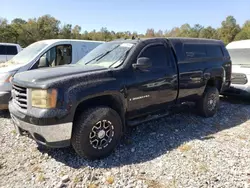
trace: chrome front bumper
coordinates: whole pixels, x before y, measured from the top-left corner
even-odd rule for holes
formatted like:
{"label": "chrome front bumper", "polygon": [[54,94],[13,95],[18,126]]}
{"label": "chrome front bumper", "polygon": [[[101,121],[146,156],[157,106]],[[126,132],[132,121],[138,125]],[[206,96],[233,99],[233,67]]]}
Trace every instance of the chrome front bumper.
{"label": "chrome front bumper", "polygon": [[23,135],[24,132],[26,132],[30,135],[31,135],[34,140],[40,144],[50,147],[56,148],[69,146],[70,144],[71,137],[73,124],[71,123],[60,124],[52,125],[36,125],[25,122],[17,118],[11,114],[11,117],[13,121],[14,125],[16,129],[19,134]]}

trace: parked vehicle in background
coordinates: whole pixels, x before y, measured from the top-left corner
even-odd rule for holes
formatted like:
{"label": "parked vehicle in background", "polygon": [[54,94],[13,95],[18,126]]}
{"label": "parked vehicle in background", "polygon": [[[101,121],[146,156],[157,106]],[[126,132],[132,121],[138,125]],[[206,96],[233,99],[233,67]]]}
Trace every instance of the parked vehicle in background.
{"label": "parked vehicle in background", "polygon": [[21,46],[19,44],[9,43],[0,43],[0,64],[5,62],[9,60],[17,54],[22,50]]}
{"label": "parked vehicle in background", "polygon": [[223,93],[224,95],[241,96],[250,97],[250,40],[242,40],[240,41],[235,41],[230,43],[225,47],[227,48],[232,60],[232,76],[231,81],[232,81],[231,85],[229,89],[224,91]]}
{"label": "parked vehicle in background", "polygon": [[143,122],[168,115],[173,107],[184,102],[195,102],[199,113],[205,117],[211,117],[216,113],[219,106],[219,92],[229,87],[231,76],[231,61],[223,42],[216,40],[180,38],[155,38],[151,39],[125,40],[108,42],[100,45],[89,53],[74,65],[63,66],[51,69],[36,70],[15,75],[12,81],[13,85],[12,98],[9,104],[10,113],[18,133],[28,132],[39,144],[51,147],[63,147],[71,145],[80,156],[95,159],[104,157],[110,154],[118,144],[127,126],[133,126]]}
{"label": "parked vehicle in background", "polygon": [[62,39],[52,39],[48,40],[44,40],[36,42],[30,45],[24,49],[10,60],[4,63],[0,64],[0,109],[8,109],[8,102],[10,98],[11,94],[11,88],[10,79],[17,73],[37,69],[48,67],[53,67],[61,65],[72,64],[76,63],[78,61],[93,49],[104,42],[100,41],[80,40]]}

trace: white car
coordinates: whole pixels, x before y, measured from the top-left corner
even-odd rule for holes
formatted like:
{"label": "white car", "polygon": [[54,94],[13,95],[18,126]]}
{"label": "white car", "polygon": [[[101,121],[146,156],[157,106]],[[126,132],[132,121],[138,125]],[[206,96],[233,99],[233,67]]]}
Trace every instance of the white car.
{"label": "white car", "polygon": [[226,47],[230,55],[232,62],[232,69],[231,84],[229,89],[223,92],[224,95],[244,96],[249,97],[250,97],[250,40],[242,40],[240,41],[236,41],[229,43]]}
{"label": "white car", "polygon": [[0,63],[3,63],[9,60],[17,54],[22,50],[21,46],[19,44],[9,43],[0,43]]}
{"label": "white car", "polygon": [[93,49],[104,42],[102,41],[79,40],[63,39],[51,39],[49,40],[44,40],[36,42],[32,44],[25,48],[12,58],[8,61],[0,64],[0,110],[8,109],[8,102],[11,96],[11,91],[12,87],[10,81],[13,76],[17,73],[40,68],[52,67],[69,64],[73,64],[77,62]]}

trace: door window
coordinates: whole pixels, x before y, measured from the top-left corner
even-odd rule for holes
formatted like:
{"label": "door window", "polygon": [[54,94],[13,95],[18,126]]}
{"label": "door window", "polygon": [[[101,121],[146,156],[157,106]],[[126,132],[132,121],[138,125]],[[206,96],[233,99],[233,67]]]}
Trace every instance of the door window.
{"label": "door window", "polygon": [[70,64],[72,60],[72,46],[70,45],[60,45],[62,46],[57,46],[56,49],[56,66]]}
{"label": "door window", "polygon": [[15,46],[8,46],[7,44],[6,49],[6,55],[15,55],[19,52],[17,52],[17,47]]}
{"label": "door window", "polygon": [[70,45],[61,45],[54,47],[48,50],[45,54],[41,56],[39,60],[36,64],[32,69],[38,68],[49,67],[53,67],[63,65],[70,64],[72,60],[72,46]]}
{"label": "door window", "polygon": [[140,55],[139,57],[146,57],[150,59],[152,63],[152,68],[150,69],[156,69],[168,66],[168,60],[166,47],[163,45],[153,45],[155,46],[150,46],[145,49]]}
{"label": "door window", "polygon": [[4,45],[0,45],[0,55],[6,55],[6,47]]}

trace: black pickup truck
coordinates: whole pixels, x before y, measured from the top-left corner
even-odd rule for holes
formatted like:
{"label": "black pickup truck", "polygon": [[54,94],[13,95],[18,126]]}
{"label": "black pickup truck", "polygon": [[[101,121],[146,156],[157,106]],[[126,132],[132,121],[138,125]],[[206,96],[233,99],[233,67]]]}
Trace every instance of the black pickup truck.
{"label": "black pickup truck", "polygon": [[131,126],[169,114],[174,106],[187,102],[195,102],[198,112],[205,117],[211,117],[216,113],[219,103],[219,93],[230,86],[231,74],[231,59],[222,41],[215,40],[184,38],[153,38],[149,39],[118,40],[105,43],[94,49],[75,65],[69,65],[53,68],[44,68],[16,74],[12,80],[12,98],[9,103],[9,110],[15,126],[20,134],[27,133],[40,145],[48,147],[63,147],[72,145],[75,150],[79,155],[92,159],[102,158],[110,154],[118,144],[127,126]]}

